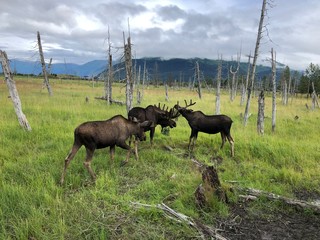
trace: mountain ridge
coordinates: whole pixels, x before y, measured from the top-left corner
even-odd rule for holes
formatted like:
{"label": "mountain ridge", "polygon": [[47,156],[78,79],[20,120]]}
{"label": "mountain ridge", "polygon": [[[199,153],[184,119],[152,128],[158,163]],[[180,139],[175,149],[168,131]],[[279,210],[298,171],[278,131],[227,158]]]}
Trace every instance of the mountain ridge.
{"label": "mountain ridge", "polygon": [[[157,81],[173,81],[171,80],[188,81],[195,76],[195,64],[198,63],[201,76],[206,79],[214,79],[217,75],[219,60],[203,58],[178,58],[164,59],[160,57],[145,57],[147,58],[133,59],[133,65],[137,72],[140,69],[142,76],[145,65],[146,67],[150,81],[151,80],[157,79]],[[51,74],[55,74],[59,75],[63,74],[72,75],[89,78],[92,77],[103,79],[107,69],[107,60],[94,60],[83,64],[67,63],[53,63],[51,66]],[[18,74],[29,74],[38,75],[42,74],[41,65],[39,61],[24,61],[17,59],[12,59],[10,62],[11,71]],[[222,60],[222,78],[227,78],[230,73],[231,66],[234,72],[237,67],[237,62]],[[271,67],[262,65],[258,65],[256,69],[256,77],[261,78],[271,75]],[[119,72],[115,75],[116,80],[124,79],[125,73],[124,64],[118,62],[113,64],[113,68]],[[248,62],[240,62],[238,76],[246,76],[248,67]],[[277,70],[279,72],[283,69],[281,68]],[[278,78],[281,75],[277,73]]]}

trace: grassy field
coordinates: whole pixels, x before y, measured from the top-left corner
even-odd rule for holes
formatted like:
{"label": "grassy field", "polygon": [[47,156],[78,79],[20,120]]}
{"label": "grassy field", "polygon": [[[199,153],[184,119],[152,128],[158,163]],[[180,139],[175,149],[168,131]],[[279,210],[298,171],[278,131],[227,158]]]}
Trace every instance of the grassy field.
{"label": "grassy field", "polygon": [[[19,126],[5,82],[0,80],[0,239],[194,239],[199,237],[199,233],[186,224],[180,223],[166,217],[162,211],[154,208],[135,208],[131,203],[157,204],[163,202],[175,210],[207,224],[213,224],[216,217],[227,216],[229,212],[228,205],[216,202],[206,211],[198,211],[194,199],[194,191],[201,182],[201,174],[186,155],[190,129],[184,117],[179,117],[176,129],[171,129],[169,137],[160,133],[160,126],[156,130],[154,147],[150,147],[148,132],[147,141],[140,144],[138,162],[132,157],[127,165],[120,167],[120,162],[125,159],[126,151],[116,147],[115,162],[110,162],[109,149],[97,150],[91,165],[98,177],[94,185],[91,180],[89,174],[83,166],[85,155],[84,147],[79,151],[68,169],[64,185],[60,187],[59,182],[65,158],[73,143],[73,129],[84,121],[108,119],[117,114],[127,115],[125,106],[112,105],[108,106],[104,101],[93,99],[103,95],[103,84],[75,81],[51,80],[53,96],[49,97],[47,90],[42,88],[42,79],[23,78],[16,81],[24,112],[32,128],[32,132],[26,132]],[[245,110],[239,104],[239,95],[232,104],[227,95],[222,95],[221,112],[231,117],[234,121],[231,131],[235,141],[235,158],[230,158],[230,147],[227,142],[223,150],[219,150],[221,142],[220,135],[209,135],[200,133],[195,148],[195,155],[198,160],[209,165],[214,157],[223,157],[223,162],[218,167],[220,179],[225,190],[232,186],[230,181],[236,181],[238,186],[255,188],[294,198],[298,191],[319,192],[320,180],[319,109],[312,111],[306,109],[305,104],[310,104],[306,98],[295,98],[286,106],[282,106],[278,96],[276,133],[271,133],[271,96],[266,96],[265,133],[262,137],[257,134],[256,127],[257,99],[253,99],[251,105],[252,114],[245,128],[239,115]],[[164,88],[150,88],[144,90],[143,107],[150,104],[165,103],[171,107],[179,100],[192,99],[198,103],[192,109],[202,111],[207,114],[213,114],[215,107],[215,93],[204,90],[202,101],[198,99],[197,93],[186,90],[169,90],[170,102],[165,102]],[[115,85],[113,89],[113,98],[125,101],[125,88],[121,85]],[[237,201],[237,194],[227,191],[230,201]],[[264,207],[277,207],[265,200]],[[173,150],[167,151],[164,146],[170,146]],[[84,101],[87,96],[90,102]]]}

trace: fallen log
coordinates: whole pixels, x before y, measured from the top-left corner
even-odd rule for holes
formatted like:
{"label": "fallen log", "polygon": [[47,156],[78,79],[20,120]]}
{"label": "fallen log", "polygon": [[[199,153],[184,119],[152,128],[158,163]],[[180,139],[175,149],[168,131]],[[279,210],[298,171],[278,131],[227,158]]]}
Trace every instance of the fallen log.
{"label": "fallen log", "polygon": [[166,216],[171,219],[179,222],[180,223],[186,223],[190,226],[196,229],[200,234],[202,239],[212,239],[212,238],[220,240],[228,240],[216,232],[218,231],[216,229],[203,224],[198,221],[196,221],[190,217],[183,214],[175,211],[163,203],[154,205],[145,204],[137,202],[129,202],[135,207],[155,208],[163,210]]}
{"label": "fallen log", "polygon": [[250,199],[250,200],[254,200],[260,197],[264,197],[270,200],[278,200],[289,205],[300,208],[305,209],[309,209],[318,214],[320,214],[320,204],[315,202],[310,202],[302,200],[296,199],[294,199],[271,193],[256,189],[250,188],[243,188],[237,187],[236,189],[241,192],[244,192],[248,195],[240,195],[241,198]]}
{"label": "fallen log", "polygon": [[[117,100],[112,99],[110,100],[109,101],[112,105],[112,103],[113,103],[117,104],[121,106],[124,105],[124,102]],[[108,101],[107,97],[101,96],[103,97],[95,97],[95,99]]]}

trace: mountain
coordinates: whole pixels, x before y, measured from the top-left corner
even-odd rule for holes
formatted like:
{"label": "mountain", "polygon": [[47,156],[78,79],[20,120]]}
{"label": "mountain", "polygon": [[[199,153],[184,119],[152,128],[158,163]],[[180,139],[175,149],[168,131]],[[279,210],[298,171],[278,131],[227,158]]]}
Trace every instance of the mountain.
{"label": "mountain", "polygon": [[[137,72],[140,68],[140,72],[142,77],[145,67],[146,69],[149,81],[167,82],[174,81],[181,81],[186,82],[194,78],[195,74],[196,64],[198,62],[201,78],[208,79],[214,79],[217,75],[219,61],[217,60],[196,58],[184,59],[181,58],[165,59],[159,58],[149,58],[133,59],[133,65]],[[81,77],[89,77],[93,76],[103,80],[106,73],[107,61],[105,60],[94,60],[81,65],[70,63],[60,63],[52,64],[51,69],[51,74],[64,74],[73,75]],[[40,62],[23,61],[15,59],[10,61],[11,70],[16,73],[23,74],[31,74],[38,75],[42,73]],[[230,74],[230,67],[235,71],[237,67],[237,62],[233,61],[222,61],[222,79],[227,79]],[[117,62],[113,66],[115,73],[115,81],[124,79],[126,75],[124,65],[125,64]],[[256,76],[258,80],[271,75],[271,67],[268,66],[258,65],[256,69]],[[248,66],[246,62],[240,62],[238,76],[246,76]],[[282,69],[278,67],[277,77],[280,77]]]}
{"label": "mountain", "polygon": [[[72,63],[55,63],[51,65],[51,74],[62,74],[75,75],[80,77],[91,76],[95,76],[102,72],[106,68],[107,62],[104,60],[94,60],[81,65]],[[40,62],[26,61],[22,61],[17,59],[9,60],[10,64],[11,71],[20,74],[30,74],[37,75],[42,74],[42,70]],[[2,74],[2,69],[1,67],[0,72]]]}
{"label": "mountain", "polygon": [[[217,77],[219,60],[195,58],[186,59],[176,58],[166,60],[161,58],[143,58],[141,59],[133,59],[133,65],[137,72],[140,69],[141,76],[143,76],[144,68],[147,69],[149,81],[154,81],[156,80],[162,82],[169,81],[179,81],[186,82],[194,78],[195,74],[196,64],[198,62],[201,78],[208,79],[213,79]],[[227,79],[230,74],[230,67],[234,71],[236,71],[237,65],[237,61],[222,61],[222,79]],[[256,78],[261,79],[271,75],[271,67],[267,66],[259,65],[256,68]],[[118,71],[115,75],[116,81],[119,80],[124,79],[126,74],[123,62],[117,64],[113,65],[114,71]],[[238,76],[247,76],[248,64],[245,62],[241,62],[239,66]],[[103,79],[106,73],[106,69],[97,76],[102,79]],[[281,74],[282,68],[278,68],[277,71],[277,77],[279,78]]]}

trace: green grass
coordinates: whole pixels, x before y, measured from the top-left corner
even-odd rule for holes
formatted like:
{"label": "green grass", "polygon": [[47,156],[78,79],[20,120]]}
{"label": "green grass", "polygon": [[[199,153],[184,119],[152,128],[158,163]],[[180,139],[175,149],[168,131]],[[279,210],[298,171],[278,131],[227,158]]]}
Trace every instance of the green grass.
{"label": "green grass", "polygon": [[[127,166],[120,167],[121,161],[125,159],[126,151],[116,147],[115,161],[111,162],[109,158],[109,149],[96,150],[92,166],[98,177],[94,185],[83,165],[86,150],[80,149],[68,168],[64,186],[58,186],[65,158],[73,143],[73,129],[84,121],[107,119],[117,114],[127,115],[125,106],[112,105],[108,106],[104,101],[93,99],[103,95],[103,83],[97,83],[94,87],[88,82],[52,80],[53,96],[49,97],[46,89],[42,89],[42,79],[21,78],[16,80],[23,110],[32,128],[32,132],[26,132],[19,126],[6,85],[2,80],[0,84],[0,239],[188,239],[198,237],[198,233],[187,225],[179,223],[166,217],[161,210],[153,208],[134,208],[130,202],[153,204],[164,202],[177,211],[210,224],[216,216],[224,216],[228,214],[228,206],[217,202],[212,202],[212,208],[205,213],[197,210],[194,200],[194,191],[201,182],[201,175],[186,154],[190,131],[187,121],[181,116],[177,123],[177,128],[171,129],[169,136],[161,135],[159,126],[156,130],[154,147],[150,147],[148,132],[146,142],[140,143],[139,162],[132,155]],[[226,94],[221,99],[221,111],[231,117],[234,121],[231,132],[235,140],[235,158],[230,158],[230,147],[227,142],[223,150],[219,149],[221,142],[220,135],[209,135],[200,133],[195,148],[195,155],[198,160],[207,164],[213,164],[212,158],[218,156],[223,158],[222,164],[218,166],[220,179],[225,189],[230,187],[229,181],[237,181],[239,186],[256,188],[290,197],[298,190],[319,191],[320,181],[320,148],[318,143],[320,128],[319,122],[320,110],[310,111],[305,108],[306,98],[296,98],[287,106],[282,106],[278,99],[276,133],[271,133],[271,99],[267,96],[266,103],[265,135],[261,136],[257,135],[256,126],[257,98],[252,99],[251,110],[252,114],[245,128],[239,115],[245,109],[239,105],[239,95],[232,104]],[[170,102],[165,102],[165,89],[150,87],[144,91],[143,107],[149,104],[165,103],[171,107],[178,101],[182,104],[184,99],[192,99],[198,103],[192,108],[212,115],[215,108],[215,95],[204,90],[202,101],[198,99],[197,93],[186,90],[169,90]],[[113,94],[115,99],[125,101],[125,90],[122,85],[114,85]],[[164,145],[170,145],[174,151],[165,150]],[[228,192],[231,200],[236,201],[236,196]],[[87,96],[90,102],[84,101]],[[299,116],[298,121],[293,118]]]}

